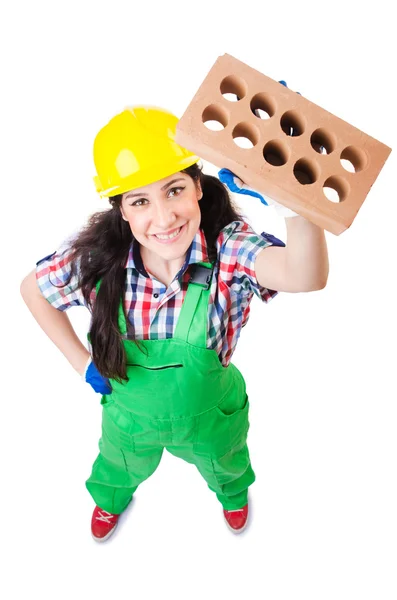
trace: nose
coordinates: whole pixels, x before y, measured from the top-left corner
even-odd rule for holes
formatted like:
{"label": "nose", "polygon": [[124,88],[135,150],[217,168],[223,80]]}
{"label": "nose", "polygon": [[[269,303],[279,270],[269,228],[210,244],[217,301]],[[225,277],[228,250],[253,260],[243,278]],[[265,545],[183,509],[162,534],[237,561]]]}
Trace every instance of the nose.
{"label": "nose", "polygon": [[153,222],[156,228],[161,231],[165,231],[171,228],[175,222],[177,218],[173,209],[169,206],[167,206],[167,202],[161,201],[154,203],[153,216]]}

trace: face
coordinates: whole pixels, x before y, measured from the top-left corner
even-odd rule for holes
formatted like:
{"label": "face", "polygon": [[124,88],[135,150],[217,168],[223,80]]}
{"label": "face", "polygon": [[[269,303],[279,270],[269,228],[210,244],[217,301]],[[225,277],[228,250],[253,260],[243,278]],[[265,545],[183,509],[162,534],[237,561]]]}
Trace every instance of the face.
{"label": "face", "polygon": [[123,194],[121,206],[122,218],[127,221],[135,238],[142,246],[147,256],[154,258],[158,257],[166,261],[175,261],[185,256],[186,252],[199,228],[201,216],[198,202],[203,195],[199,183],[196,184],[192,178],[184,173],[178,172],[161,180]]}

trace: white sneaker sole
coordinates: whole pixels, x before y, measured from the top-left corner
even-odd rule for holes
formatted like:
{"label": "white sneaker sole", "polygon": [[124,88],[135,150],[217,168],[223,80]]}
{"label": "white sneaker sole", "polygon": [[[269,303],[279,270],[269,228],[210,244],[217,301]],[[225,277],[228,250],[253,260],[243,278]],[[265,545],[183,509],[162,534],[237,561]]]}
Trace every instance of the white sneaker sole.
{"label": "white sneaker sole", "polygon": [[91,532],[92,537],[95,541],[100,543],[105,541],[113,534],[117,527],[118,523],[118,521],[112,531],[111,529],[107,535],[101,538],[95,537]]}
{"label": "white sneaker sole", "polygon": [[225,517],[224,516],[224,520],[229,530],[235,534],[238,534],[243,532],[246,528],[248,524],[248,518],[244,525],[239,529],[235,529],[231,527]]}

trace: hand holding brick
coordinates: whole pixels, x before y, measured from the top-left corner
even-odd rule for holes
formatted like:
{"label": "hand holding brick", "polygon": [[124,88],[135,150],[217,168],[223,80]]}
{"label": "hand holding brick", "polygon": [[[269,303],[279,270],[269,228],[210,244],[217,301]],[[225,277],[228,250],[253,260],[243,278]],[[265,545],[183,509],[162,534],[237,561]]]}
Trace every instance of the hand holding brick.
{"label": "hand holding brick", "polygon": [[[251,188],[275,200],[321,227],[338,235],[350,226],[390,153],[390,148],[284,86],[229,55],[225,54],[218,58],[178,123],[176,138],[177,143],[219,167],[229,169]],[[217,121],[221,130],[215,131],[205,126]],[[244,147],[239,146],[241,137],[245,139]],[[234,96],[235,102],[228,100],[227,94]]]}
{"label": "hand holding brick", "polygon": [[219,180],[226,185],[231,192],[247,195],[258,198],[263,204],[267,206],[271,205],[279,216],[286,218],[298,216],[297,213],[278,203],[274,200],[269,198],[265,199],[263,196],[242,182],[237,176],[227,169],[221,169],[218,173]]}

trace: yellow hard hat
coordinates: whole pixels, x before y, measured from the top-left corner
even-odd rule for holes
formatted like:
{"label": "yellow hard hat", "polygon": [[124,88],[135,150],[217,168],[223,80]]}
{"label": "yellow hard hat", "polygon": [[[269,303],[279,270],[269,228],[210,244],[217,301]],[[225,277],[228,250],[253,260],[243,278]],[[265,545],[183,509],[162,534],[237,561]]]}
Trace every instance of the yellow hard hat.
{"label": "yellow hard hat", "polygon": [[164,109],[152,106],[141,105],[128,107],[122,112],[111,119],[107,125],[101,129],[95,138],[93,152],[97,176],[93,177],[97,190],[102,197],[110,197],[137,188],[147,185],[184,169],[199,161],[199,157],[177,144],[174,140],[178,118],[168,111]]}

